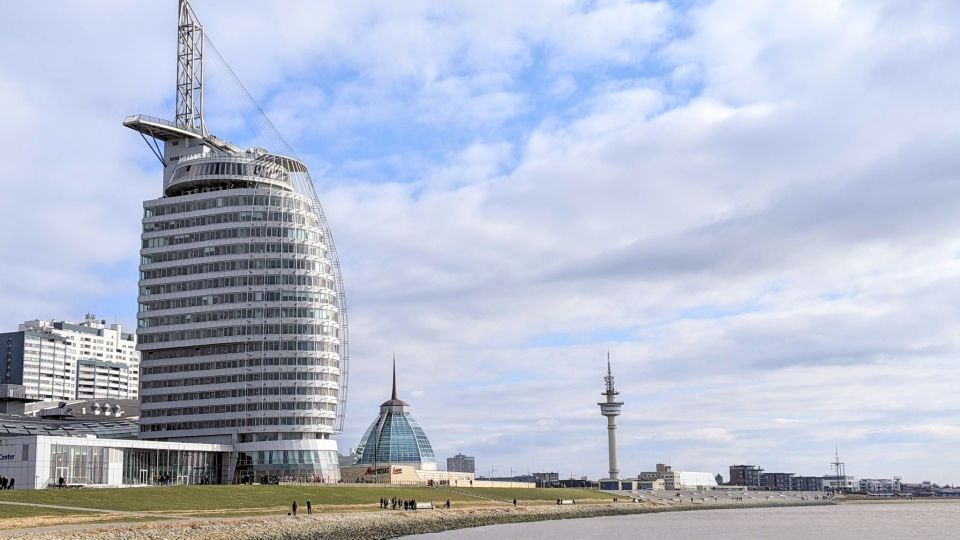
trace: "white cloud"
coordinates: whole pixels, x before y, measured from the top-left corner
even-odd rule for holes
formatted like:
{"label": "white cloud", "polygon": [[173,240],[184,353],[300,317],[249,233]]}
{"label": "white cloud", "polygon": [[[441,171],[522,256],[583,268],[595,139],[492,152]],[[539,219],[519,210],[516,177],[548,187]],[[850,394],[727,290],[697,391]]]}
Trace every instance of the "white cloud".
{"label": "white cloud", "polygon": [[[605,425],[597,409],[605,351],[610,348],[625,407],[620,420],[622,469],[637,472],[669,458],[678,469],[715,471],[739,461],[810,475],[823,472],[837,442],[853,474],[940,478],[959,465],[950,452],[958,424],[956,389],[958,262],[958,57],[957,7],[949,2],[698,3],[686,12],[658,3],[416,3],[403,5],[284,3],[282,9],[239,1],[228,11],[198,0],[195,7],[218,45],[314,171],[344,262],[351,309],[354,359],[344,449],[354,445],[389,391],[389,353],[398,350],[400,386],[441,456],[459,451],[477,455],[481,469],[527,468],[596,475],[605,470]],[[5,328],[37,315],[76,317],[105,295],[127,304],[132,321],[140,201],[159,192],[159,176],[137,136],[118,125],[124,114],[169,110],[173,13],[153,9],[135,29],[85,31],[83,5],[66,3],[62,16],[22,10],[2,23],[0,43],[14,60],[0,68],[0,97],[9,107],[2,145],[17,150],[3,170],[2,252],[31,255],[3,259],[0,305]],[[98,241],[87,246],[60,240],[65,233]],[[33,41],[19,42],[23,25],[37,29]],[[135,19],[139,9],[110,6]],[[96,56],[121,44],[118,56]],[[71,44],[68,59],[52,53]]]}

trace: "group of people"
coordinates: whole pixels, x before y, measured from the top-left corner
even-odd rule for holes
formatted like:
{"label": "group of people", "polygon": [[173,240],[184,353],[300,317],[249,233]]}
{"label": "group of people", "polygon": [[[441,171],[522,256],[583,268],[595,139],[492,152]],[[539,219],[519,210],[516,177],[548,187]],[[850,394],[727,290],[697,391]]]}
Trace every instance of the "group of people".
{"label": "group of people", "polygon": [[[294,517],[297,515],[298,505],[297,500],[293,500],[291,507],[291,513]],[[307,510],[307,514],[310,515],[312,514],[312,502],[310,498],[307,498],[305,502]]]}
{"label": "group of people", "polygon": [[[390,498],[380,498],[380,509],[391,509],[395,510],[399,508],[406,510],[417,510],[417,504],[416,500],[406,500],[395,497]],[[449,509],[451,506],[450,500],[448,498],[444,504],[445,508]],[[431,503],[431,509],[433,506],[432,501]]]}
{"label": "group of people", "polygon": [[381,509],[391,509],[395,510],[399,507],[405,510],[416,510],[417,508],[415,500],[405,500],[395,497],[391,498],[380,498],[380,505]]}
{"label": "group of people", "polygon": [[15,478],[8,478],[4,476],[0,476],[0,490],[13,490],[15,483]]}

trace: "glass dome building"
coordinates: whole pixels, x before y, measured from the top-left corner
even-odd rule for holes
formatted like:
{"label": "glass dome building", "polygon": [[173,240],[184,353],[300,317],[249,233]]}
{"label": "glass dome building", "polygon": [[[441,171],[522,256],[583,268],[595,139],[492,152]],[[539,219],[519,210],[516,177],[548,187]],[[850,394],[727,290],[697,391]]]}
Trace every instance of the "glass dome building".
{"label": "glass dome building", "polygon": [[380,413],[363,435],[355,452],[354,464],[359,465],[410,465],[421,470],[437,470],[437,464],[431,444],[423,430],[409,412],[409,405],[397,397],[396,369],[394,364],[392,398],[380,405]]}

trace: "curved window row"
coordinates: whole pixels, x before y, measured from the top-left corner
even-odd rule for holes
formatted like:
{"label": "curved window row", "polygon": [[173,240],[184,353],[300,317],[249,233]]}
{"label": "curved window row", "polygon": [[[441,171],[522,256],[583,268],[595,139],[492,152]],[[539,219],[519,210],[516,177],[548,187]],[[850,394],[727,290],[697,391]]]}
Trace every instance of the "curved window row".
{"label": "curved window row", "polygon": [[314,335],[339,337],[339,330],[336,326],[309,324],[254,324],[240,326],[177,330],[173,331],[144,334],[140,335],[140,342],[144,344],[186,340],[203,339],[244,336],[283,335],[283,334]]}
{"label": "curved window row", "polygon": [[274,291],[227,293],[221,294],[176,298],[165,300],[159,300],[139,303],[139,312],[145,312],[158,310],[187,308],[216,305],[251,302],[309,302],[335,304],[337,300],[334,294],[297,290],[280,290]]}
{"label": "curved window row", "polygon": [[288,223],[317,227],[317,221],[311,213],[300,214],[288,212],[272,211],[241,211],[222,213],[163,221],[151,222],[144,224],[143,231],[148,232],[162,231],[222,224],[257,222],[269,222]]}
{"label": "curved window row", "polygon": [[320,257],[324,254],[321,248],[300,243],[268,242],[270,243],[252,243],[234,244],[165,252],[146,255],[141,255],[141,264],[148,264],[181,260],[220,256],[249,254],[284,253],[293,253]]}
{"label": "curved window row", "polygon": [[271,417],[265,418],[230,419],[221,420],[199,421],[157,424],[141,424],[140,432],[157,431],[172,431],[240,427],[284,425],[316,425],[332,427],[334,419],[311,417]]}
{"label": "curved window row", "polygon": [[142,412],[141,417],[157,417],[214,414],[237,413],[266,410],[311,411],[321,411],[336,412],[336,404],[331,403],[306,401],[292,402],[280,402],[255,403],[176,408],[156,409]]}
{"label": "curved window row", "polygon": [[283,269],[294,270],[307,270],[318,271],[321,263],[299,259],[245,259],[239,260],[215,262],[172,267],[150,270],[141,270],[139,279],[146,280],[209,273],[213,273],[233,271],[266,269],[275,270]]}
{"label": "curved window row", "polygon": [[249,163],[226,161],[221,162],[189,163],[178,167],[174,173],[171,181],[186,180],[202,176],[220,175],[235,176],[254,176],[267,179],[285,181],[289,181],[289,174],[286,169],[276,164],[260,162]]}
{"label": "curved window row", "polygon": [[199,371],[234,369],[246,367],[277,366],[326,367],[339,368],[339,360],[335,358],[307,357],[281,358],[272,357],[264,358],[252,358],[244,360],[232,360],[146,367],[142,368],[142,374],[148,375],[176,373]]}
{"label": "curved window row", "polygon": [[142,382],[142,389],[168,388],[188,386],[206,385],[262,381],[308,381],[339,382],[339,375],[328,373],[305,372],[294,371],[290,372],[277,372],[255,373],[211,376],[161,380]]}
{"label": "curved window row", "polygon": [[268,238],[272,237],[303,241],[319,242],[323,239],[319,233],[299,228],[277,227],[238,227],[212,230],[146,239],[142,239],[142,248],[154,248],[217,240],[248,238]]}
{"label": "curved window row", "polygon": [[224,390],[211,390],[199,392],[189,392],[169,394],[142,396],[141,403],[155,403],[180,401],[219,399],[256,396],[303,395],[338,397],[339,393],[337,388],[303,386],[295,387],[272,387]]}
{"label": "curved window row", "polygon": [[280,307],[276,308],[250,308],[226,310],[206,311],[193,313],[148,317],[138,320],[138,328],[145,328],[173,325],[201,323],[219,321],[251,319],[297,318],[320,319],[338,321],[337,311],[322,308],[290,307]]}
{"label": "curved window row", "polygon": [[271,340],[269,341],[251,341],[239,343],[233,343],[172,348],[154,351],[146,351],[142,353],[148,359],[162,359],[183,358],[214,355],[243,354],[258,353],[264,351],[310,351],[339,353],[339,344],[322,341],[298,340]]}
{"label": "curved window row", "polygon": [[315,276],[293,275],[272,275],[235,276],[171,283],[141,286],[139,295],[144,296],[221,288],[280,285],[292,285],[333,289],[334,285],[333,280]]}
{"label": "curved window row", "polygon": [[181,213],[227,207],[248,206],[265,206],[308,211],[312,211],[311,203],[303,196],[296,197],[291,195],[271,194],[245,195],[223,196],[214,198],[208,198],[192,201],[146,207],[144,215],[146,218]]}

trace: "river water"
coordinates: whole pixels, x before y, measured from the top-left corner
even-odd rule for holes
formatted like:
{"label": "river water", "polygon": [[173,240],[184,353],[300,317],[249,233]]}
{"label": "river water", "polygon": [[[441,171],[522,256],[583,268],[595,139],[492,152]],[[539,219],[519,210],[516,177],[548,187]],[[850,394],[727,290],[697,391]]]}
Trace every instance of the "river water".
{"label": "river water", "polygon": [[515,539],[534,540],[600,538],[607,540],[619,539],[654,538],[658,540],[718,539],[838,540],[881,538],[889,539],[938,538],[960,538],[960,501],[930,501],[924,502],[845,504],[831,506],[709,510],[563,520],[491,526],[404,537],[413,540],[468,540]]}

